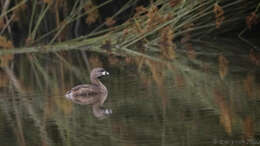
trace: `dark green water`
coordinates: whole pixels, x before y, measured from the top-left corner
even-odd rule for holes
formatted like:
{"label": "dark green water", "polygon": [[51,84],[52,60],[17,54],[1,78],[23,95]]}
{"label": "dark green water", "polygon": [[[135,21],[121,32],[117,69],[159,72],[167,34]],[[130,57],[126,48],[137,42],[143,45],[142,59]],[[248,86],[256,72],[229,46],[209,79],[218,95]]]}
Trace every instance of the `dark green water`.
{"label": "dark green water", "polygon": [[24,94],[20,94],[10,88],[11,84],[1,89],[0,96],[0,146],[17,146],[15,145],[42,146],[118,146],[132,145],[141,146],[159,146],[186,145],[190,146],[197,145],[253,145],[260,144],[260,128],[259,124],[260,120],[260,86],[258,69],[247,65],[241,66],[229,66],[229,72],[223,79],[219,76],[219,72],[213,69],[208,71],[198,69],[197,65],[187,65],[182,68],[177,64],[174,68],[166,67],[162,70],[153,64],[154,70],[152,73],[147,70],[139,74],[136,68],[130,67],[118,70],[112,67],[106,67],[111,74],[108,78],[103,79],[103,83],[107,86],[109,93],[107,101],[105,103],[105,107],[113,110],[114,113],[102,120],[95,117],[90,106],[79,105],[71,102],[64,97],[65,91],[75,85],[86,81],[81,81],[69,82],[65,89],[59,89],[59,87],[49,87],[45,90],[41,90],[35,85]]}

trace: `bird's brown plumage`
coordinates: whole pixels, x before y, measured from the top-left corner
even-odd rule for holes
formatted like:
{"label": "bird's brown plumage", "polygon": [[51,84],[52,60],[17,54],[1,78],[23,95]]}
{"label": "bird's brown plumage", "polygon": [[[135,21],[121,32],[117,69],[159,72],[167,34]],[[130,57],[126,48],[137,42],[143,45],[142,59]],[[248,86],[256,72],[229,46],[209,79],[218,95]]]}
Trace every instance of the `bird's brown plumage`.
{"label": "bird's brown plumage", "polygon": [[91,80],[91,84],[84,84],[73,87],[70,91],[67,92],[65,96],[69,99],[76,103],[81,104],[97,104],[97,103],[101,106],[102,106],[107,97],[107,90],[106,88],[101,82],[98,78],[99,77],[110,74],[102,68],[96,68],[91,71],[91,77],[90,75]]}

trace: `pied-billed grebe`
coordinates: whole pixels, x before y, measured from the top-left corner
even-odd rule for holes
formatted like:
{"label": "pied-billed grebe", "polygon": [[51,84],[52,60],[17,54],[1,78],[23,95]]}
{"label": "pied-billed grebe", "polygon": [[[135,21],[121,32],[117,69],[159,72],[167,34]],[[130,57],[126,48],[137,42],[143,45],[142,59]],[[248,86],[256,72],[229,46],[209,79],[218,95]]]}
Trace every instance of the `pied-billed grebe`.
{"label": "pied-billed grebe", "polygon": [[106,99],[108,94],[107,89],[101,82],[99,79],[99,77],[100,77],[108,75],[110,74],[102,68],[95,68],[91,71],[90,76],[91,84],[85,84],[79,85],[73,88],[69,91],[67,92],[65,96],[69,99],[76,103],[81,104],[89,104],[102,106]]}

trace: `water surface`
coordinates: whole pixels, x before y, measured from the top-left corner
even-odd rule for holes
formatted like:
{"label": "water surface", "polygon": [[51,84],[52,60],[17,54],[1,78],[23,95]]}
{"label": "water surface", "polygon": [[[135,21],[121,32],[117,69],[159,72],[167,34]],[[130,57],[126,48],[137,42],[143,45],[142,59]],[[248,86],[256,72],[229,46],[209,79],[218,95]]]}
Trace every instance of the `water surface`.
{"label": "water surface", "polygon": [[[54,146],[65,145],[69,146],[104,145],[108,146],[135,145],[141,146],[192,145],[232,145],[259,144],[260,132],[259,126],[260,112],[260,98],[259,68],[249,63],[236,64],[236,56],[229,59],[228,71],[219,69],[218,61],[218,57],[211,59],[203,58],[205,64],[200,67],[195,63],[190,64],[178,63],[172,65],[162,65],[149,60],[145,62],[148,67],[138,71],[137,67],[127,67],[119,69],[109,66],[107,68],[111,75],[110,77],[103,79],[104,84],[108,87],[109,95],[104,107],[113,109],[113,114],[102,120],[95,117],[90,106],[76,104],[66,99],[63,95],[71,87],[89,80],[82,80],[70,81],[65,85],[42,87],[38,87],[36,83],[31,89],[26,89],[25,93],[18,92],[9,85],[1,88],[0,97],[0,128],[1,146],[30,145]],[[216,64],[213,68],[211,64]]]}

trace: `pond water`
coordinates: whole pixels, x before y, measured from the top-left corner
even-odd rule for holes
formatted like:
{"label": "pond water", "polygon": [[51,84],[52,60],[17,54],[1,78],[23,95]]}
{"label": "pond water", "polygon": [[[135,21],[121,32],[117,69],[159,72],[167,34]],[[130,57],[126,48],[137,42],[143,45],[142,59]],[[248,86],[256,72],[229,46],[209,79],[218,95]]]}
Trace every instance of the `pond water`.
{"label": "pond water", "polygon": [[29,145],[34,146],[40,145],[45,146],[83,146],[90,145],[97,146],[101,145],[112,146],[131,145],[146,146],[199,145],[251,145],[260,144],[260,128],[259,124],[260,116],[260,92],[259,67],[253,67],[249,64],[237,65],[233,62],[229,60],[229,67],[222,67],[219,72],[217,67],[210,68],[206,65],[199,70],[198,65],[186,63],[184,67],[182,63],[171,66],[165,66],[149,61],[145,61],[147,67],[141,71],[134,67],[123,67],[119,69],[109,66],[105,67],[112,75],[101,80],[108,88],[109,94],[104,106],[113,110],[112,114],[102,120],[97,118],[93,115],[91,106],[75,104],[68,100],[64,97],[65,91],[80,83],[88,82],[88,79],[81,81],[71,81],[68,76],[66,85],[59,85],[44,87],[38,87],[36,83],[31,85],[32,86],[23,93],[12,90],[11,85],[1,87],[0,98],[0,128],[1,146]]}

